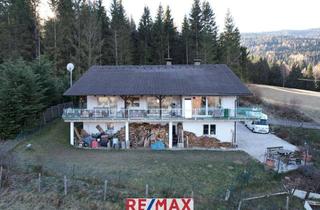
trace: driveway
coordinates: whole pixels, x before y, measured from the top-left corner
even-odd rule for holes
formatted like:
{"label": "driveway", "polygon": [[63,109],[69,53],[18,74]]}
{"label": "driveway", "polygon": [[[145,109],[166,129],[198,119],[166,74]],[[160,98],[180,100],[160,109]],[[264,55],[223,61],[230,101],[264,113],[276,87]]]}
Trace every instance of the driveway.
{"label": "driveway", "polygon": [[238,147],[239,149],[244,151],[253,157],[261,162],[264,162],[264,158],[267,146],[268,147],[274,147],[283,146],[284,149],[291,150],[297,150],[297,147],[272,134],[260,134],[254,133],[252,132],[241,123],[237,123],[237,137]]}

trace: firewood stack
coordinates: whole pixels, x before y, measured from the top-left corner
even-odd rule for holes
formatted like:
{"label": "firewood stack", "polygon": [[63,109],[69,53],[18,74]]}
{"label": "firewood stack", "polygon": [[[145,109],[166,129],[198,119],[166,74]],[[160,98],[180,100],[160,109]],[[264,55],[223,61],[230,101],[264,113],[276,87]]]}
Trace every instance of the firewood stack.
{"label": "firewood stack", "polygon": [[193,147],[212,148],[229,147],[233,146],[229,143],[223,143],[221,142],[217,139],[213,137],[203,136],[197,137],[194,133],[186,131],[184,131],[184,136],[185,140],[188,139],[188,140],[189,147]]}
{"label": "firewood stack", "polygon": [[[143,147],[147,148],[158,139],[161,139],[168,147],[168,125],[155,124],[141,123],[130,123],[129,126],[129,135],[130,145],[134,148]],[[116,134],[120,141],[124,141],[125,139],[125,127],[122,127]]]}

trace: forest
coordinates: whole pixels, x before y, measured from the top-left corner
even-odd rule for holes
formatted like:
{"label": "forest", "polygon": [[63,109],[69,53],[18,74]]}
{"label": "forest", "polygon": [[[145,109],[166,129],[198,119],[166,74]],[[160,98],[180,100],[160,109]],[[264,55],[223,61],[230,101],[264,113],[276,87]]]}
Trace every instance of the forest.
{"label": "forest", "polygon": [[319,89],[316,82],[303,81],[299,78],[314,80],[313,69],[306,64],[293,64],[289,66],[281,62],[275,62],[271,64],[264,58],[253,58],[247,48],[241,45],[241,35],[229,10],[226,14],[223,31],[218,31],[215,17],[214,6],[207,1],[194,0],[191,10],[184,18],[182,25],[178,27],[175,23],[174,18],[169,7],[160,5],[155,16],[151,16],[149,8],[146,6],[137,25],[127,14],[121,0],[113,0],[109,9],[104,7],[102,0],[98,0],[93,2],[84,0],[49,0],[49,4],[54,16],[44,21],[39,17],[39,6],[40,0],[1,0],[0,5],[0,98],[0,139],[12,138],[23,129],[31,126],[35,123],[39,113],[47,107],[69,99],[62,98],[62,94],[68,86],[68,74],[66,70],[67,63],[71,62],[75,64],[74,81],[78,78],[93,65],[142,65],[165,64],[167,58],[172,59],[173,64],[193,64],[195,59],[200,60],[202,64],[209,64],[222,63],[226,64],[245,82],[250,82],[308,89],[314,90]]}

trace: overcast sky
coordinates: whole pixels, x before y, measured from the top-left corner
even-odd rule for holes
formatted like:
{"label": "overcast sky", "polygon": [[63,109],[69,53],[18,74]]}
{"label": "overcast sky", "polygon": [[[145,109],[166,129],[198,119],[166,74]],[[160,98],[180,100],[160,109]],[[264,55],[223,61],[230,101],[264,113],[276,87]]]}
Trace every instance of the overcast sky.
{"label": "overcast sky", "polygon": [[[223,29],[224,16],[228,8],[230,9],[235,21],[241,32],[255,32],[270,31],[286,29],[303,29],[316,28],[320,27],[320,0],[209,0],[216,14],[216,20],[220,30]],[[185,14],[189,14],[193,1],[194,0],[122,0],[128,16],[132,16],[137,24],[143,12],[144,5],[150,8],[153,18],[160,3],[161,3],[163,7],[170,6],[175,23],[179,28]],[[47,4],[47,0],[41,0],[41,16],[45,18],[51,15],[50,9]],[[104,4],[108,10],[109,8],[111,0],[104,0]]]}

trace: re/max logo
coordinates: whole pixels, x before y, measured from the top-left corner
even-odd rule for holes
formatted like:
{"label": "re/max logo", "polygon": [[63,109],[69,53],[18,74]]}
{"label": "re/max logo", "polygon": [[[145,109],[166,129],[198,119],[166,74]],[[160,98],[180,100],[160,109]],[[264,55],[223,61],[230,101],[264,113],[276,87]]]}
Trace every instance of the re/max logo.
{"label": "re/max logo", "polygon": [[191,198],[152,198],[148,199],[144,198],[127,198],[125,206],[126,206],[126,210],[193,210],[194,206],[193,199]]}

